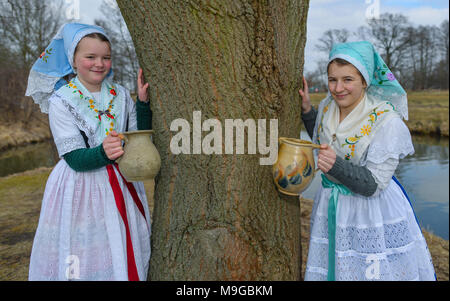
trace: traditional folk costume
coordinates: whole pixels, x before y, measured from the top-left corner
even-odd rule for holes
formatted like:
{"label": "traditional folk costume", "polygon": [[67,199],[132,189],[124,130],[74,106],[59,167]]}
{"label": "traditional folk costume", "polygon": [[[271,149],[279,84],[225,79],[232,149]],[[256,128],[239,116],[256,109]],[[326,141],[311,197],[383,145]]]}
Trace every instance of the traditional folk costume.
{"label": "traditional folk costume", "polygon": [[[407,195],[401,185],[393,176],[400,159],[415,152],[409,131],[401,118],[408,119],[408,114],[406,93],[402,88],[370,42],[353,42],[335,45],[330,54],[329,62],[336,58],[341,58],[349,62],[361,72],[368,86],[363,99],[343,121],[339,123],[339,108],[329,92],[319,105],[317,112],[314,110],[302,116],[314,142],[329,144],[337,154],[336,162],[330,171],[322,176],[322,186],[317,190],[311,216],[311,230],[305,280],[436,280],[430,254]],[[360,185],[363,189],[348,189],[364,175],[364,169],[373,179],[376,187],[368,195],[363,192],[367,185]]]}
{"label": "traditional folk costume", "polygon": [[55,166],[48,179],[43,198],[39,222],[32,249],[29,272],[29,280],[145,280],[148,272],[150,253],[150,216],[144,187],[142,182],[129,183],[123,178],[116,164],[107,158],[102,146],[103,141],[110,131],[122,132],[127,130],[131,131],[139,129],[136,111],[137,106],[146,106],[147,115],[150,109],[148,104],[134,102],[125,88],[111,81],[112,70],[102,83],[101,92],[91,94],[75,76],[68,84],[63,77],[74,72],[72,66],[75,47],[82,38],[88,34],[96,32],[106,35],[101,27],[73,23],[64,25],[34,65],[30,73],[26,95],[32,96],[43,112],[48,113],[51,130],[61,160]]}

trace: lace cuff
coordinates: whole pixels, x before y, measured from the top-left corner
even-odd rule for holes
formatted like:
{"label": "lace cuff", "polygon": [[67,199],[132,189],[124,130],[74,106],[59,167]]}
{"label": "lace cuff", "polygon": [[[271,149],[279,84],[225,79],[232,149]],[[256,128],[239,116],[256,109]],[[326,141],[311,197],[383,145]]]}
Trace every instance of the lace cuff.
{"label": "lace cuff", "polygon": [[75,121],[73,116],[64,105],[63,101],[54,94],[49,102],[49,123],[54,140],[60,157],[69,152],[81,148],[85,148],[86,144]]}
{"label": "lace cuff", "polygon": [[49,99],[52,94],[54,90],[55,85],[60,78],[44,74],[31,70],[28,79],[28,83],[26,91],[24,96],[31,96],[34,102],[40,106],[40,111],[48,115],[49,109]]}
{"label": "lace cuff", "polygon": [[77,135],[79,136],[67,137],[55,138],[55,144],[57,148],[60,158],[62,158],[64,154],[66,154],[74,150],[76,150],[82,148],[86,148],[86,145],[81,135]]}
{"label": "lace cuff", "polygon": [[384,189],[388,186],[395,171],[398,165],[399,160],[394,158],[390,158],[385,161],[381,163],[377,164],[370,161],[367,162],[366,167],[370,170],[375,181],[378,185],[378,191]]}
{"label": "lace cuff", "polygon": [[409,130],[400,118],[393,118],[384,124],[383,127],[379,129],[368,148],[367,155],[362,158],[361,165],[366,165],[368,161],[369,161],[375,164],[381,164],[391,158],[398,160],[402,159],[406,156],[414,153],[414,148]]}
{"label": "lace cuff", "polygon": [[369,146],[366,154],[361,161],[361,165],[365,166],[371,171],[376,183],[379,185],[374,195],[378,194],[382,190],[388,186],[400,160],[406,156],[414,153],[414,149],[409,131],[403,121],[399,118],[394,118],[384,124],[377,132],[376,135]]}

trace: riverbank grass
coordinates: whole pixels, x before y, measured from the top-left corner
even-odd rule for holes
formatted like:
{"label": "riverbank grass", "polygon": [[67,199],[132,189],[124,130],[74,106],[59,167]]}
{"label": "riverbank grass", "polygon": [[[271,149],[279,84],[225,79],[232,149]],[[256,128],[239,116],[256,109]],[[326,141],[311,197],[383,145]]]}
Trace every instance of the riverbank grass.
{"label": "riverbank grass", "polygon": [[[409,120],[405,122],[412,133],[427,135],[438,135],[449,137],[449,91],[439,91],[431,90],[429,91],[415,91],[407,92],[408,98],[408,104]],[[317,108],[320,101],[326,97],[326,93],[312,93],[310,95],[312,104]]]}

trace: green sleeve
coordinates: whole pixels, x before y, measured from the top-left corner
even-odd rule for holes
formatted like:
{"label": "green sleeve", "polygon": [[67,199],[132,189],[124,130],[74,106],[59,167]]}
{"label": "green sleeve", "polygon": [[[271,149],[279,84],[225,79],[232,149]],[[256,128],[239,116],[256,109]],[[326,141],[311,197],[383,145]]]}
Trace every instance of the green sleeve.
{"label": "green sleeve", "polygon": [[[106,155],[103,148],[102,143],[100,145],[94,148],[84,148],[75,150],[68,153],[63,156],[69,166],[76,171],[79,172],[87,171],[97,169],[110,164],[114,163],[114,160],[109,160]],[[137,99],[136,104],[137,124],[138,130],[147,130],[151,129],[152,117],[152,113],[149,102],[145,103]]]}
{"label": "green sleeve", "polygon": [[150,108],[150,102],[145,103],[145,102],[140,101],[137,97],[136,104],[137,125],[138,130],[148,130],[152,129],[152,112]]}
{"label": "green sleeve", "polygon": [[97,169],[110,164],[114,163],[114,161],[108,159],[104,151],[102,143],[100,145],[94,148],[84,148],[75,150],[68,153],[63,156],[68,165],[73,169],[78,172],[82,172]]}
{"label": "green sleeve", "polygon": [[334,164],[328,173],[350,189],[352,192],[360,194],[366,197],[372,196],[376,192],[378,185],[375,181],[372,174],[368,168],[364,166],[360,166],[356,165],[337,156]]}

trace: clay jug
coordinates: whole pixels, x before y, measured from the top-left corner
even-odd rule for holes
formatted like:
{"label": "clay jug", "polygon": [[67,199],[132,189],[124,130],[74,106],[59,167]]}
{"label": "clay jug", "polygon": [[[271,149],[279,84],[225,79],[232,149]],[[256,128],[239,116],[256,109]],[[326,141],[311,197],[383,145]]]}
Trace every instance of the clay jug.
{"label": "clay jug", "polygon": [[155,146],[149,136],[155,132],[152,130],[141,130],[137,131],[123,132],[118,136],[125,141],[124,150],[124,154],[117,160],[120,171],[127,181],[132,182],[154,179],[159,171],[161,164],[160,156]]}
{"label": "clay jug", "polygon": [[321,147],[308,141],[291,138],[280,137],[279,140],[278,157],[276,162],[273,166],[273,176],[276,187],[282,193],[287,195],[296,196],[300,195],[303,191],[307,189],[315,175],[315,163],[313,153],[313,148],[319,148]]}

